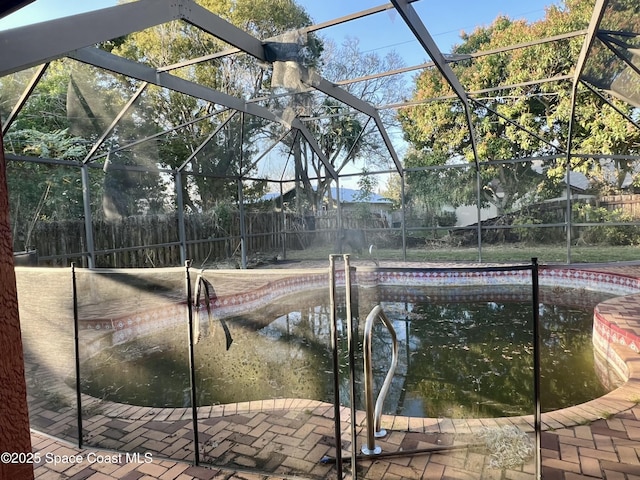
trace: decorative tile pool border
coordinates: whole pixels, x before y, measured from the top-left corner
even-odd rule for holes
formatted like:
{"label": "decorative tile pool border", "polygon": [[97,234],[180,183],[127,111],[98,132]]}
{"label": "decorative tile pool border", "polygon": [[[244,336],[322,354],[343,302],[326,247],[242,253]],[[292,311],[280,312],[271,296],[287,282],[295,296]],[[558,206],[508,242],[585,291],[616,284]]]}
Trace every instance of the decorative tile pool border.
{"label": "decorative tile pool border", "polygon": [[[442,287],[446,288],[461,287],[523,286],[531,285],[531,270],[501,270],[458,268],[383,268],[375,269],[367,267],[355,270],[354,283],[362,288],[383,287]],[[322,269],[318,271],[301,271],[299,275],[292,276],[290,272],[278,270],[270,271],[271,275],[283,277],[266,283],[260,287],[240,294],[217,296],[211,299],[211,305],[214,316],[224,318],[260,308],[281,297],[308,290],[328,287],[328,272]],[[187,308],[184,302],[109,319],[91,319],[81,320],[81,328],[88,330],[113,332],[112,344],[119,344],[160,329],[187,323]],[[621,296],[640,293],[640,279],[618,274],[562,267],[539,267],[539,282],[541,286],[593,290]],[[640,342],[634,335],[621,329],[597,314],[594,318],[594,332],[605,339],[636,347],[636,352]],[[344,271],[337,271],[336,283],[343,287],[345,278]]]}
{"label": "decorative tile pool border", "polygon": [[[531,270],[472,271],[463,268],[450,270],[440,269],[392,269],[386,268],[373,272],[367,272],[365,285],[426,286],[478,286],[501,285],[531,285]],[[597,291],[601,291],[616,295],[626,295],[640,292],[640,279],[618,274],[568,268],[540,267],[539,272],[539,282],[541,286],[547,286],[569,288],[580,288]]]}

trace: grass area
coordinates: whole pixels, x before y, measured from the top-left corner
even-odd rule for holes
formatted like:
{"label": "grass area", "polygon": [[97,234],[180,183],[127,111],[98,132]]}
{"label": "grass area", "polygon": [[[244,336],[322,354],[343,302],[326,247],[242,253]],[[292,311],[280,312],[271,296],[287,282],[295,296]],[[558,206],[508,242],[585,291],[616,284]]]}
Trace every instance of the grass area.
{"label": "grass area", "polygon": [[[551,263],[567,263],[567,245],[500,244],[502,245],[482,245],[482,262],[494,263],[530,262],[533,257],[537,258],[540,264]],[[571,263],[607,263],[625,261],[640,261],[640,246],[582,246],[571,248]],[[478,248],[463,248],[459,247],[439,248],[427,248],[423,247],[407,249],[406,261],[435,262],[478,262]],[[287,259],[303,261],[316,260],[326,260],[332,252],[329,247],[313,247],[303,250],[287,250]],[[377,249],[372,253],[377,260],[388,260],[403,261],[402,249]],[[364,252],[360,254],[353,254],[354,259],[370,259],[369,252]]]}

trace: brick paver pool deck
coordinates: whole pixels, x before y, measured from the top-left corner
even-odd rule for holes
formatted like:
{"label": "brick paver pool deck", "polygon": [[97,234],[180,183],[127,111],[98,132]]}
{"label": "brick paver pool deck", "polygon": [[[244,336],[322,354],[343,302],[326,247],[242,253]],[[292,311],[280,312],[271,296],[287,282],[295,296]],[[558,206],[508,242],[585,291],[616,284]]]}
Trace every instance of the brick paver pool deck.
{"label": "brick paver pool deck", "polygon": [[[33,430],[32,435],[33,450],[42,460],[33,468],[37,479],[135,480],[140,479],[239,479],[254,480],[302,478],[337,479],[335,466],[321,461],[325,456],[335,456],[334,441],[333,406],[314,401],[285,399],[266,406],[251,402],[231,406],[201,408],[198,412],[202,462],[224,459],[224,466],[193,466],[189,447],[193,437],[189,409],[151,409],[147,407],[119,407],[87,416],[84,427],[93,435],[85,443],[94,441],[113,450],[83,448]],[[543,415],[541,441],[542,479],[547,480],[640,480],[640,355],[630,347],[614,345],[629,369],[629,380],[621,388],[588,403]],[[357,477],[364,479],[418,479],[451,480],[455,479],[526,480],[535,478],[535,460],[508,468],[495,468],[490,453],[477,445],[476,431],[513,424],[533,435],[532,417],[524,417],[483,420],[421,419],[385,416],[382,423],[391,433],[377,442],[385,452],[426,450],[419,454],[358,460]],[[624,331],[640,335],[640,293],[608,301],[600,313]],[[32,426],[46,421],[48,432],[66,432],[75,424],[75,411],[55,412],[31,406]],[[597,266],[598,271],[607,271],[640,278],[640,265]],[[350,456],[350,410],[341,411],[344,456]],[[142,452],[150,444],[158,454],[138,458],[121,456],[116,452]],[[358,447],[365,442],[364,417],[358,412],[357,422]],[[470,444],[469,448],[433,451],[446,446]],[[346,478],[351,478],[349,461],[344,468]],[[54,465],[54,458],[75,459]],[[167,460],[169,456],[186,460]]]}

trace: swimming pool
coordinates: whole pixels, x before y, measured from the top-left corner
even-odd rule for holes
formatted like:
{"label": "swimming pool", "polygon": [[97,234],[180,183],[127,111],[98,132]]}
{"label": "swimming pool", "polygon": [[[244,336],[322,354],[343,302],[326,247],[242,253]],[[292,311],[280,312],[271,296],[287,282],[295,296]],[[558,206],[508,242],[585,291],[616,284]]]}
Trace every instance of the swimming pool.
{"label": "swimming pool", "polygon": [[[363,321],[371,306],[379,303],[393,322],[400,340],[400,363],[385,405],[385,413],[417,417],[494,417],[524,415],[533,411],[532,315],[529,290],[523,286],[436,287],[393,286],[359,292],[355,309],[356,323]],[[227,352],[220,335],[206,337],[195,349],[198,405],[216,405],[276,398],[306,398],[330,402],[333,396],[329,333],[329,310],[325,291],[316,289],[285,296],[259,309],[225,319],[235,341]],[[158,407],[185,407],[190,404],[188,366],[181,327],[171,327],[158,333],[139,338],[103,352],[82,365],[84,393],[111,401]],[[548,411],[584,402],[604,394],[616,384],[603,385],[595,371],[591,338],[593,307],[611,295],[555,287],[542,289],[541,317],[542,333],[542,409]],[[390,342],[385,329],[374,329],[374,382],[380,385],[389,362]],[[341,396],[343,404],[350,404],[346,360],[343,354],[341,364]],[[356,382],[361,392],[362,378],[359,370]],[[341,319],[339,326],[344,340],[344,323]],[[362,408],[362,401],[356,397],[357,408]],[[344,316],[344,305],[337,309]]]}

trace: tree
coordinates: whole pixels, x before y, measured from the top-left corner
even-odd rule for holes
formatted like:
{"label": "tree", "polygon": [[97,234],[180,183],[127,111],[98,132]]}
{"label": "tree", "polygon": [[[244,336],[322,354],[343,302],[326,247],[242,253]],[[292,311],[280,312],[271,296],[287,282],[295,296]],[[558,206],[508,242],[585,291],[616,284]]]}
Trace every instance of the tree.
{"label": "tree", "polygon": [[[320,148],[335,171],[341,173],[347,165],[360,161],[365,169],[388,164],[390,156],[374,122],[368,120],[367,116],[332,98],[319,95],[301,98],[297,96],[293,98],[294,102],[305,102],[304,115],[315,119],[306,125],[319,141]],[[392,52],[383,57],[374,52],[361,52],[358,38],[347,38],[340,47],[330,40],[324,40],[319,72],[327,80],[337,83],[348,92],[373,105],[393,103],[401,99],[404,83],[400,77],[391,75],[344,84],[340,81],[360,78],[400,68],[404,65],[397,53]],[[325,167],[306,144],[300,143],[294,150],[295,174],[300,190],[304,190],[307,206],[318,209],[327,195],[331,203],[330,193],[333,180]],[[384,124],[389,125],[395,120],[391,114],[383,112],[381,116]],[[274,107],[284,110],[285,106],[282,102]],[[317,179],[315,189],[311,179]]]}
{"label": "tree", "polygon": [[[460,162],[450,162],[443,153],[431,152],[420,152],[413,150],[406,155],[404,162],[404,167],[409,170],[406,174],[407,191],[405,201],[420,211],[420,216],[425,218],[427,223],[434,223],[437,216],[442,213],[443,206],[456,208],[462,205],[473,204],[476,200],[476,184],[474,170]],[[438,166],[446,164],[451,165],[451,168],[445,169],[440,168],[431,170],[412,170],[410,169],[428,166]]]}
{"label": "tree", "polygon": [[[482,188],[499,187],[504,196],[493,196],[492,200],[503,212],[518,205],[532,192],[556,192],[549,184],[558,184],[564,176],[564,158],[541,169],[530,162],[501,164],[497,162],[562,153],[566,149],[571,105],[571,82],[531,82],[572,74],[584,38],[580,36],[457,62],[451,66],[468,93],[504,85],[496,94],[471,94],[473,124],[477,137],[477,152],[479,162],[492,161],[481,166]],[[495,49],[586,28],[592,13],[593,3],[582,0],[566,0],[562,5],[549,7],[544,18],[534,23],[499,17],[488,27],[479,27],[471,33],[462,35],[462,43],[453,49],[453,53],[462,55]],[[443,160],[455,158],[473,160],[470,136],[461,102],[455,101],[433,101],[405,109],[399,114],[406,138],[418,152],[443,154]],[[640,135],[637,129],[630,129],[628,121],[608,107],[595,95],[582,94],[578,100],[576,114],[578,127],[574,132],[573,152],[629,153],[636,150]],[[453,95],[452,90],[436,68],[426,70],[417,78],[413,100],[426,100]],[[590,174],[597,165],[594,160],[575,160],[572,167]],[[630,106],[615,102],[622,111],[631,112]]]}
{"label": "tree", "polygon": [[[256,153],[259,140],[268,137],[264,120],[246,115],[238,114],[231,116],[218,106],[184,95],[153,87],[143,94],[140,104],[146,106],[138,111],[146,123],[161,131],[177,127],[194,118],[202,120],[187,125],[165,136],[158,152],[160,164],[173,168],[180,167],[187,159],[192,158],[184,172],[191,174],[188,182],[184,182],[183,197],[187,206],[194,210],[208,210],[220,202],[227,202],[237,197],[237,177],[249,174],[245,166],[251,164],[251,157]],[[111,50],[116,54],[142,61],[154,67],[161,68],[192,58],[224,51],[228,46],[213,36],[179,20],[129,35]],[[297,29],[310,25],[311,21],[306,11],[292,0],[202,0],[201,5],[258,38],[266,39],[290,30]],[[201,62],[184,68],[172,69],[171,73],[236,97],[248,99],[258,96],[269,83],[269,70],[248,55],[225,55],[206,62]],[[263,188],[262,183],[246,184],[245,196],[257,195]]]}
{"label": "tree", "polygon": [[357,191],[354,195],[353,199],[357,204],[355,208],[355,212],[357,217],[364,220],[371,218],[371,210],[370,205],[371,199],[378,185],[378,179],[374,176],[371,175],[367,168],[363,168],[362,173],[357,182]]}
{"label": "tree", "polygon": [[[58,160],[58,164],[29,162],[9,162],[8,167],[15,249],[31,247],[31,234],[38,220],[59,220],[80,218],[84,215],[82,182],[78,162],[84,160],[90,144],[102,134],[133,91],[136,84],[97,69],[64,58],[51,63],[6,134],[6,151],[14,154]],[[124,170],[104,172],[93,167],[90,171],[89,194],[95,206],[94,216],[99,217],[109,211],[100,204],[111,203],[119,216],[137,214],[164,203],[164,190],[157,187],[160,182],[157,174],[131,174]],[[110,156],[114,164],[132,164],[133,150],[128,150]],[[19,91],[24,82],[15,82],[16,78],[9,76],[0,80],[3,87]],[[122,138],[126,129],[132,130],[132,119],[122,121],[118,135]]]}
{"label": "tree", "polygon": [[[82,216],[81,182],[76,170],[58,165],[42,164],[27,162],[13,162],[7,165],[10,204],[13,227],[14,250],[27,250],[33,246],[32,233],[38,221],[45,219],[68,219]],[[17,153],[41,157],[72,160],[80,158],[87,151],[82,139],[70,136],[67,130],[60,130],[50,133],[44,133],[30,129],[11,132],[7,136],[8,142],[22,146]]]}
{"label": "tree", "polygon": [[[7,171],[14,250],[26,250],[34,245],[32,233],[38,221],[46,219],[63,219],[78,218],[82,216],[82,187],[79,173],[71,162],[81,159],[86,152],[87,140],[71,133],[69,119],[66,112],[69,77],[69,62],[60,61],[52,63],[5,136],[5,151],[15,155],[52,158],[62,160],[63,165],[41,164],[33,162],[7,162]],[[2,106],[9,111],[34,72],[29,71],[2,78],[0,84],[3,99],[13,99]],[[69,168],[64,168],[64,161],[69,161]]]}
{"label": "tree", "polygon": [[[70,168],[27,162],[9,162],[12,215],[17,249],[24,248],[31,242],[29,233],[37,219],[77,218],[83,215],[82,186],[78,164],[88,152],[88,147],[103,135],[112,121],[141,86],[140,82],[67,59],[52,62],[7,133],[7,151],[11,153],[70,160]],[[183,164],[209,136],[227,120],[226,113],[218,106],[149,84],[111,132],[97,153],[104,157],[104,169],[90,168],[90,195],[95,204],[94,217],[120,218],[128,215],[165,212],[174,199],[170,176],[158,174],[157,168],[175,168]],[[186,171],[194,174],[184,184],[184,202],[196,211],[236,198],[238,185],[235,179],[224,178],[239,175],[241,158],[246,169],[264,125],[263,120],[239,115],[234,116],[192,161]],[[229,47],[214,37],[180,20],[103,43],[100,48],[159,68],[194,57],[224,50]],[[291,0],[267,1],[234,1],[210,0],[203,5],[252,33],[265,38],[287,30],[311,24],[308,15]],[[260,93],[267,82],[264,66],[244,55],[222,57],[214,61],[171,71],[174,74],[242,98],[249,98]],[[34,72],[28,71],[1,78],[0,112],[6,117]],[[258,196],[264,187],[262,183],[247,181],[245,187],[246,196]],[[194,118],[201,118],[199,122],[189,123]],[[170,132],[159,137],[159,133],[166,130]],[[143,138],[150,139],[136,145]]]}

